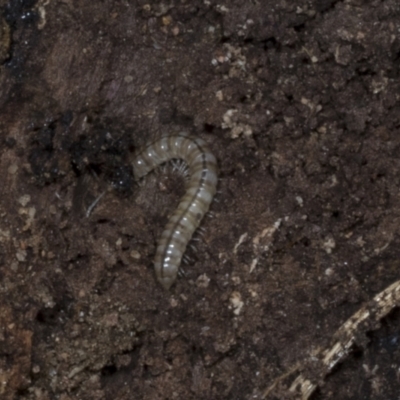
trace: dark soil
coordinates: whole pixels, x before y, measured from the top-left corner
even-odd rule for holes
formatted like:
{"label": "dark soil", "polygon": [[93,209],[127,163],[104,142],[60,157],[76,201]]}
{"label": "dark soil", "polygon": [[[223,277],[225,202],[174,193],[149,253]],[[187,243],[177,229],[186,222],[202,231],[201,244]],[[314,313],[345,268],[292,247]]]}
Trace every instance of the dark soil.
{"label": "dark soil", "polygon": [[[325,346],[336,329],[373,296],[400,277],[400,4],[398,0],[274,0],[254,1],[174,0],[168,1],[0,0],[0,140],[1,146],[0,169],[0,398],[6,400],[259,399],[267,386],[318,347]],[[168,293],[156,282],[152,262],[158,237],[184,189],[182,178],[172,173],[152,173],[141,187],[134,182],[130,165],[135,149],[163,132],[189,131],[207,141],[220,162],[220,192],[212,208],[215,217],[203,221],[205,232],[190,255],[193,261]],[[325,382],[313,399],[397,399],[400,388],[400,312],[395,312],[369,335],[369,344],[353,353]],[[97,206],[88,214],[88,207],[105,191]]]}

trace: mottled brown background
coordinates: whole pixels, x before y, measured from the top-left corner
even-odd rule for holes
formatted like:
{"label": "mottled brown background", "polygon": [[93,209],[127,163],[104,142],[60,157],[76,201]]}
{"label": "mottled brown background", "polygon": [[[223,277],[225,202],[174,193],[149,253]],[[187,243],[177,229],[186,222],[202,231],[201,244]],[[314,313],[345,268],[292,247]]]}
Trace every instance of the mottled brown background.
{"label": "mottled brown background", "polygon": [[[400,166],[400,3],[396,0],[271,0],[257,1],[173,0],[169,1],[1,0],[0,81],[0,399],[48,400],[260,399],[263,390],[296,362],[304,360],[314,348],[326,345],[333,332],[369,298],[399,278]],[[184,268],[185,274],[167,294],[156,282],[151,265],[157,238],[184,189],[182,178],[170,172],[151,175],[141,187],[134,184],[129,163],[135,149],[162,132],[189,131],[204,138],[218,157],[220,168],[220,192],[212,208],[216,218],[204,220],[205,233],[191,253],[193,262]],[[329,378],[314,399],[397,399],[400,388],[400,315],[396,311],[369,335],[369,346],[356,352]],[[108,190],[88,219],[84,211],[104,190]]]}

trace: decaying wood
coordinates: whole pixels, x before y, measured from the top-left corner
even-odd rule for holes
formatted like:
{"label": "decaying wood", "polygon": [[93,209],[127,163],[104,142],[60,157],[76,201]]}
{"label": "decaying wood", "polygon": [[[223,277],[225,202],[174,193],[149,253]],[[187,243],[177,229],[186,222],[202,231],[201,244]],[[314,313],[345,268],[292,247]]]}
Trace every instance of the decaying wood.
{"label": "decaying wood", "polygon": [[294,379],[287,390],[291,397],[298,399],[305,400],[309,399],[318,386],[339,362],[343,361],[348,356],[355,344],[365,347],[366,343],[366,338],[365,333],[378,328],[381,319],[388,315],[394,308],[400,306],[400,281],[397,281],[378,294],[344,323],[336,332],[333,336],[330,345],[324,349],[319,349],[315,352],[301,365],[297,365],[289,371],[274,381],[263,394],[264,399],[268,398],[279,387],[284,380],[298,371],[302,372]]}

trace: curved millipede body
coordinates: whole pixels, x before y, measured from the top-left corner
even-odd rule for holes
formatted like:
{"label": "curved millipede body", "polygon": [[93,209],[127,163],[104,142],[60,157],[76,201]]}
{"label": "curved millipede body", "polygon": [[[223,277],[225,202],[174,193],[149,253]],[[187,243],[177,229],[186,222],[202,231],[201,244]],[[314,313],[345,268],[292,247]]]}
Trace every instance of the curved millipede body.
{"label": "curved millipede body", "polygon": [[187,164],[189,177],[186,187],[186,191],[177,208],[170,218],[159,240],[154,262],[156,277],[165,289],[169,289],[176,279],[182,257],[194,232],[207,212],[215,194],[218,180],[216,159],[209,149],[205,141],[199,138],[183,133],[166,135],[148,144],[136,154],[133,163],[133,170],[136,181],[140,179],[159,165],[173,159],[181,159]]}

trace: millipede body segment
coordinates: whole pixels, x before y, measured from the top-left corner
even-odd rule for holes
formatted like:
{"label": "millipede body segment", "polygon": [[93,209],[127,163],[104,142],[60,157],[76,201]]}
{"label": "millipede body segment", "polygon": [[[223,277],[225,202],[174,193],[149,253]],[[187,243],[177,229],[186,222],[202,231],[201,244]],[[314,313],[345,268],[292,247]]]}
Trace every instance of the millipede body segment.
{"label": "millipede body segment", "polygon": [[165,135],[149,143],[137,153],[132,164],[135,179],[139,180],[159,165],[173,159],[181,159],[187,164],[189,177],[186,187],[186,191],[177,208],[170,218],[158,242],[154,263],[156,277],[165,289],[169,289],[176,279],[180,264],[188,243],[209,208],[215,194],[218,180],[217,173],[217,163],[216,159],[209,149],[205,141],[199,138],[184,133]]}

